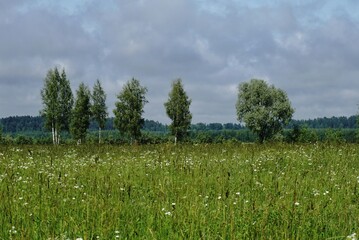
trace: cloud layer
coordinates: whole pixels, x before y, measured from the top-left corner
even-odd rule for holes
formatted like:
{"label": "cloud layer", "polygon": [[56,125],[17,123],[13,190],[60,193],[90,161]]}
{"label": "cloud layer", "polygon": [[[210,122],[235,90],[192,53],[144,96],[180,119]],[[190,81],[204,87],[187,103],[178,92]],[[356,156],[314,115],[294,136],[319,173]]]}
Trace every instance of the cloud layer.
{"label": "cloud layer", "polygon": [[92,87],[96,79],[100,79],[108,95],[108,106],[111,113],[118,93],[125,82],[135,76],[148,90],[145,118],[168,122],[163,105],[167,99],[172,80],[182,78],[186,90],[192,101],[193,122],[236,122],[235,106],[238,84],[253,78],[261,78],[286,91],[296,111],[294,118],[302,119],[326,116],[349,116],[357,113],[359,82],[359,46],[357,42],[359,38],[359,4],[354,1],[302,1],[294,4],[289,1],[253,1],[197,0],[149,0],[95,1],[58,1],[48,0],[36,1],[15,0],[0,2],[0,117],[15,115],[37,115],[41,107],[40,91],[47,71],[55,66],[65,69],[71,81],[74,93],[81,81]]}

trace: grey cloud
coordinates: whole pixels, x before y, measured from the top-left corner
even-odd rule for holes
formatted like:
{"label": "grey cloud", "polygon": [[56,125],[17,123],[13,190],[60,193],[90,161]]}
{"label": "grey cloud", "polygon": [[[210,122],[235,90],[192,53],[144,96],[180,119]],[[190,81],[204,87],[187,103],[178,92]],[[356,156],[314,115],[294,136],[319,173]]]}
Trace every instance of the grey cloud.
{"label": "grey cloud", "polygon": [[[123,1],[103,1],[100,6],[97,1],[90,1],[83,5],[77,5],[76,11],[55,11],[55,7],[35,5],[22,12],[25,1],[0,3],[0,31],[6,34],[0,40],[0,54],[1,116],[29,114],[36,115],[41,108],[40,90],[47,70],[55,66],[65,67],[74,91],[82,80],[91,87],[97,78],[101,79],[108,96],[108,106],[111,113],[117,94],[125,82],[133,77],[138,78],[149,89],[145,117],[163,122],[168,122],[163,105],[167,99],[172,80],[181,77],[192,102],[191,109],[195,122],[229,122],[236,121],[234,105],[236,101],[238,84],[251,78],[263,78],[286,91],[296,110],[295,118],[312,118],[318,116],[345,115],[355,114],[357,98],[353,90],[359,88],[358,76],[359,50],[357,43],[359,36],[358,21],[346,8],[338,13],[325,1],[304,1],[296,4],[278,0],[277,4],[259,3],[250,5],[244,2],[232,1],[212,1],[211,7],[204,7],[203,1],[175,0],[171,1],[155,0],[127,0]],[[5,100],[14,95],[18,96],[10,103],[4,104]]]}

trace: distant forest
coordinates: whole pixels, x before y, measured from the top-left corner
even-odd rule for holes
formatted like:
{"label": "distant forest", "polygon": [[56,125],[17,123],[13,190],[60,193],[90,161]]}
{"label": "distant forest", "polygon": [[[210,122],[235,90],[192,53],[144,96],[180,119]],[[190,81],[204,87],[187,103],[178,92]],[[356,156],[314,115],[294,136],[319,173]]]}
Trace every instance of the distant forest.
{"label": "distant forest", "polygon": [[[292,120],[286,128],[287,129],[292,129],[296,126],[312,129],[353,129],[357,127],[357,116],[353,116],[349,117],[336,117],[326,118],[328,117],[305,120]],[[44,122],[42,117],[38,116],[34,117],[30,116],[14,116],[0,119],[0,127],[4,134],[9,133],[13,134],[25,132],[44,131]],[[236,123],[224,123],[226,124],[218,123],[198,123],[191,125],[191,131],[209,131],[232,130],[246,129],[243,125]],[[168,133],[168,126],[157,121],[149,120],[146,119],[142,130],[148,132],[153,132]],[[115,130],[113,123],[114,118],[108,118],[104,130]],[[90,125],[90,131],[96,131],[98,128],[96,122],[92,121]]]}

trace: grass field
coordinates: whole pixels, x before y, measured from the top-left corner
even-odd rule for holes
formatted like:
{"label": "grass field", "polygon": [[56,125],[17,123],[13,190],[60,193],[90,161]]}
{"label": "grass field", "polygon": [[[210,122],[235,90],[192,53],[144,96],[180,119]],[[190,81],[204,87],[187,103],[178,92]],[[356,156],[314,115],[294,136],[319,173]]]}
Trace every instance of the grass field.
{"label": "grass field", "polygon": [[306,145],[277,144],[273,145],[239,144],[197,145],[161,145],[128,146],[66,146],[54,147],[34,146],[22,147],[0,146],[0,239],[223,239],[355,239],[359,228],[359,147],[353,144],[331,145],[318,144]]}

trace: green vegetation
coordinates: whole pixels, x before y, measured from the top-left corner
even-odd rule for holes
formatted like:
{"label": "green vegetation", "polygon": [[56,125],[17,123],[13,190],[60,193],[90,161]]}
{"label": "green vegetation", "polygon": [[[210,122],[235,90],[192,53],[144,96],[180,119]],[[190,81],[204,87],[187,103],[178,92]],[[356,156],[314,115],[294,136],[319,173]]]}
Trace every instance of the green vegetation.
{"label": "green vegetation", "polygon": [[105,129],[106,119],[108,116],[107,108],[106,103],[106,95],[103,89],[99,80],[97,80],[93,88],[93,91],[91,97],[92,102],[91,106],[91,110],[93,118],[96,122],[97,122],[99,131],[98,142],[101,143],[101,130]]}
{"label": "green vegetation", "polygon": [[131,142],[138,141],[141,136],[141,129],[144,123],[144,119],[142,117],[144,106],[147,102],[146,98],[147,88],[141,86],[139,80],[133,78],[125,84],[123,88],[117,96],[118,100],[115,104],[116,106],[113,111],[115,115],[114,125],[120,132],[122,134],[130,138]]}
{"label": "green vegetation", "polygon": [[[305,120],[292,120],[285,129],[293,129],[294,126],[305,127],[309,129],[353,129],[357,128],[357,116],[352,116],[348,117],[336,117],[326,118],[328,117]],[[39,116],[35,117],[29,116],[13,116],[0,119],[0,125],[3,125],[3,133],[19,133],[29,131],[43,131],[43,126],[44,122],[43,118]],[[226,124],[218,123],[197,123],[191,125],[190,129],[193,131],[207,131],[230,130],[242,130],[244,127],[237,123],[224,123]],[[167,126],[156,121],[145,119],[143,130],[155,132],[168,132]],[[105,124],[104,130],[114,130],[113,125],[113,118],[107,118]],[[98,130],[98,125],[95,121],[91,121],[89,129],[92,130]]]}
{"label": "green vegetation", "polygon": [[44,86],[41,91],[41,95],[43,104],[43,110],[40,112],[45,121],[44,125],[46,129],[51,130],[52,134],[53,144],[60,144],[60,137],[62,130],[68,131],[71,117],[71,113],[73,104],[73,97],[72,92],[70,87],[70,83],[66,76],[65,70],[64,69],[61,75],[56,67],[54,70],[50,69],[44,81]]}
{"label": "green vegetation", "polygon": [[291,119],[294,112],[286,93],[283,90],[275,88],[273,85],[269,86],[264,80],[253,79],[249,82],[243,83],[239,85],[238,99],[236,105],[238,121],[246,123],[245,124],[248,128],[258,135],[259,142],[262,143],[273,138],[278,133],[288,124]]}
{"label": "green vegetation", "polygon": [[0,193],[2,197],[0,203],[0,239],[97,239],[204,239],[343,239],[358,232],[359,177],[357,169],[359,162],[359,150],[356,145],[327,144],[297,145],[279,144],[275,145],[237,144],[182,145],[158,145],[128,146],[114,147],[106,145],[100,147],[88,146],[32,146],[22,147],[0,146]]}
{"label": "green vegetation", "polygon": [[[336,142],[340,142],[353,143],[358,142],[357,128],[353,125],[347,125],[347,128],[314,128],[306,127],[306,123],[314,123],[314,120],[307,120],[304,125],[295,125],[290,128],[285,129],[272,141],[294,143]],[[52,144],[51,134],[42,130],[42,121],[41,117],[33,117],[25,116],[23,117],[12,117],[0,119],[0,123],[3,122],[3,144]],[[238,141],[241,142],[253,142],[257,141],[257,136],[249,130],[238,124],[226,123],[228,124],[212,123],[210,124],[198,123],[192,125],[186,142],[201,143],[218,143]],[[151,120],[145,120],[141,131],[142,135],[139,142],[144,143],[164,143],[172,141],[167,125]],[[106,120],[104,131],[102,131],[102,143],[115,144],[130,142],[130,139],[113,129],[113,117]],[[94,120],[90,124],[89,130],[86,136],[86,142],[91,143],[98,143],[98,125]],[[75,143],[69,133],[62,132],[62,143]],[[343,124],[356,117],[344,118]],[[324,127],[329,126],[334,126],[331,121],[327,121],[329,125],[321,125]],[[326,122],[319,119],[315,122]]]}
{"label": "green vegetation", "polygon": [[90,122],[91,114],[91,107],[90,100],[91,96],[89,88],[83,83],[82,82],[79,86],[78,90],[76,92],[76,98],[75,105],[72,111],[71,118],[71,123],[70,130],[73,137],[78,143],[81,143],[85,141]]}
{"label": "green vegetation", "polygon": [[169,126],[170,132],[175,138],[175,144],[177,140],[182,141],[188,134],[189,129],[191,124],[192,116],[189,109],[191,102],[184,90],[183,85],[180,78],[172,83],[172,89],[170,93],[169,92],[169,97],[168,101],[164,103],[165,108],[168,116],[172,122]]}

